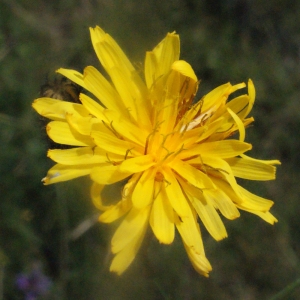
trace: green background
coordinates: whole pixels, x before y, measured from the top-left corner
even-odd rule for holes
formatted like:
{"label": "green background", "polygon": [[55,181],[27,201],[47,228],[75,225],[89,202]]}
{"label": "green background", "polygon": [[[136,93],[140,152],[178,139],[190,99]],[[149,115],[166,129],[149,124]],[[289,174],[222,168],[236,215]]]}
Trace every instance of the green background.
{"label": "green background", "polygon": [[[104,0],[52,1],[0,0],[0,244],[0,299],[24,299],[24,295],[15,288],[15,276],[21,272],[28,272],[34,260],[41,262],[45,273],[53,282],[52,287],[45,299],[194,299],[221,300],[242,299],[246,300],[267,299],[295,280],[300,276],[300,216],[299,202],[300,104],[300,2],[295,0],[283,1],[238,0],[208,1],[187,0],[175,1]],[[32,100],[39,96],[40,87],[60,67],[82,70],[87,64],[100,67],[91,45],[88,27],[98,25],[115,38],[133,62],[142,65],[145,51],[150,50],[169,32],[175,31],[181,35],[181,58],[191,63],[200,81],[199,98],[213,88],[229,81],[233,84],[252,79],[256,88],[257,98],[252,114],[255,119],[254,125],[247,129],[247,139],[254,147],[249,156],[266,159],[280,159],[282,164],[278,169],[276,182],[242,182],[243,186],[264,197],[274,200],[275,204],[271,211],[280,220],[274,227],[243,211],[239,219],[232,221],[224,220],[229,237],[221,242],[214,241],[201,226],[207,256],[213,267],[209,279],[202,277],[193,270],[178,237],[171,246],[160,245],[150,234],[131,267],[120,277],[108,272],[110,259],[109,242],[116,225],[95,224],[81,236],[71,238],[75,228],[87,220],[92,223],[97,212],[89,200],[89,180],[81,179],[46,187],[40,182],[53,163],[45,156],[48,148],[44,125],[31,107]],[[300,288],[294,292],[284,299],[300,299]]]}

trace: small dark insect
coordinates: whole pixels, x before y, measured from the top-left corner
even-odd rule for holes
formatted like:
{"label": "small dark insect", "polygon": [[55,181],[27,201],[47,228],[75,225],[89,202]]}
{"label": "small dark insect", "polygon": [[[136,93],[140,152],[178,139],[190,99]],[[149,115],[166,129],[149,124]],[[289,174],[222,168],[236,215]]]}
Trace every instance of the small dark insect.
{"label": "small dark insect", "polygon": [[[41,86],[40,91],[40,97],[46,97],[69,102],[80,103],[79,96],[83,88],[74,83],[65,77],[60,76],[55,78],[55,79],[51,81],[47,79],[46,83]],[[70,146],[58,144],[48,138],[47,137],[48,146],[51,148],[62,149],[66,149],[70,148]],[[43,118],[41,123],[44,125],[50,120]]]}
{"label": "small dark insect", "polygon": [[82,88],[68,79],[64,77],[57,78],[57,77],[52,81],[47,80],[45,84],[41,86],[40,95],[42,97],[47,97],[60,100],[64,100],[69,102],[80,103],[79,96],[82,90]]}

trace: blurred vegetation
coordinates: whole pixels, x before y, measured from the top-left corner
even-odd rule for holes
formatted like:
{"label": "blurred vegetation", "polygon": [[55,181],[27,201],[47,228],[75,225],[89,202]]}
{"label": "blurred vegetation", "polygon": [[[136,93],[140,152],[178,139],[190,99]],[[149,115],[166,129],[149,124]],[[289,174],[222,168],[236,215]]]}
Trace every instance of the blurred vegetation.
{"label": "blurred vegetation", "polygon": [[[44,272],[53,282],[49,296],[40,299],[195,299],[219,300],[242,299],[246,300],[267,299],[300,277],[300,210],[299,206],[300,116],[300,2],[295,0],[224,0],[208,1],[188,0],[166,1],[148,0],[143,2],[136,0],[76,0],[52,1],[0,0],[0,192],[0,299],[24,299],[24,295],[16,288],[15,279],[18,274],[27,272],[36,260],[42,263]],[[226,240],[217,243],[202,229],[207,256],[214,267],[209,279],[201,277],[192,269],[178,237],[171,246],[161,246],[150,234],[133,265],[120,277],[109,273],[109,242],[115,226],[94,223],[96,211],[89,199],[89,180],[81,179],[44,188],[40,182],[53,163],[45,157],[48,147],[44,127],[31,107],[32,100],[38,97],[40,87],[60,67],[82,70],[87,64],[100,67],[90,43],[88,26],[100,25],[117,40],[131,59],[138,64],[142,63],[145,51],[153,48],[168,32],[176,30],[181,38],[181,57],[191,63],[201,81],[199,97],[215,87],[226,82],[236,83],[252,79],[256,87],[257,99],[252,113],[256,121],[248,131],[247,140],[255,145],[250,155],[258,158],[281,159],[282,165],[278,169],[276,182],[256,183],[243,183],[245,187],[275,202],[272,212],[280,221],[272,227],[255,216],[241,212],[241,218],[234,221],[224,220],[229,236]],[[87,221],[94,225],[82,235],[77,233]],[[285,299],[300,299],[300,288],[298,288]]]}

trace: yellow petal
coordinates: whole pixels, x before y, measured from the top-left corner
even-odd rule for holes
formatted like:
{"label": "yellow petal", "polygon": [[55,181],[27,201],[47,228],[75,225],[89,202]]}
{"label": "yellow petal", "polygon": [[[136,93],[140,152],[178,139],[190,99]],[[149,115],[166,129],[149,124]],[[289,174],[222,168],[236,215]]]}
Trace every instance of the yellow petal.
{"label": "yellow petal", "polygon": [[91,172],[91,179],[99,184],[111,184],[122,180],[132,175],[132,172],[128,172],[124,173],[125,172],[120,172],[119,167],[112,164],[113,163],[108,163],[102,165],[98,167],[93,168]]}
{"label": "yellow petal", "polygon": [[62,121],[65,120],[66,116],[67,113],[82,117],[86,117],[90,114],[89,113],[82,105],[74,103],[58,100],[50,98],[39,98],[33,101],[32,107],[41,115],[52,120]]}
{"label": "yellow petal", "polygon": [[100,210],[104,211],[112,208],[113,205],[104,205],[102,199],[101,195],[102,191],[105,186],[106,185],[100,185],[95,182],[93,182],[90,193],[92,201],[96,208],[97,208]]}
{"label": "yellow petal", "polygon": [[147,138],[149,134],[149,131],[140,126],[140,124],[132,122],[132,120],[128,120],[117,112],[116,111],[106,110],[105,115],[110,122],[110,124],[113,130],[114,131],[125,139],[133,142],[139,145],[144,146]]}
{"label": "yellow petal", "polygon": [[249,79],[248,82],[248,92],[250,100],[249,103],[246,114],[246,117],[250,112],[251,111],[255,101],[255,96],[256,94],[254,85],[251,79]]}
{"label": "yellow petal", "polygon": [[104,114],[103,115],[104,108],[98,103],[86,95],[81,93],[79,97],[83,105],[89,113],[97,118],[97,119],[102,120],[106,120],[106,118]]}
{"label": "yellow petal", "polygon": [[223,191],[227,194],[230,198],[239,208],[243,206],[246,210],[247,209],[255,210],[264,212],[269,210],[272,206],[273,205],[273,201],[263,198],[252,193],[248,191],[242,187],[236,184],[236,188],[238,192],[237,194],[228,183],[223,180],[217,178],[213,178],[213,182]]}
{"label": "yellow petal", "polygon": [[243,142],[245,139],[245,127],[243,123],[239,117],[229,108],[227,108],[227,110],[233,119],[237,126],[239,131],[240,136],[239,137],[239,141]]}
{"label": "yellow petal", "polygon": [[240,209],[256,215],[258,216],[265,221],[272,225],[279,221],[269,212],[264,212],[248,209],[241,207],[238,204],[238,206]]}
{"label": "yellow petal", "polygon": [[[107,34],[97,26],[95,29],[90,29],[93,46],[102,65],[111,78],[117,91],[120,95],[126,109],[131,110],[130,112],[136,121],[149,122],[145,109],[148,105],[148,101],[146,101],[146,88],[144,83],[138,73],[122,50],[112,37]],[[139,116],[139,111],[143,115]],[[124,114],[127,111],[123,111]]]}
{"label": "yellow petal", "polygon": [[[161,98],[164,101],[160,101],[162,107],[161,109],[159,122],[161,122],[160,127],[160,134],[168,134],[173,131],[174,126],[179,114],[182,114],[178,110],[184,102],[189,101],[193,98],[196,93],[198,85],[196,76],[192,68],[187,62],[181,60],[179,61],[175,61],[172,66],[172,70],[168,76],[165,84],[164,85],[164,92]],[[160,107],[155,108],[160,110]]]}
{"label": "yellow petal", "polygon": [[162,40],[153,50],[154,55],[155,55],[158,62],[159,71],[158,69],[156,73],[156,78],[157,78],[162,75],[167,73],[170,69],[173,62],[179,59],[180,50],[180,46],[179,35],[178,35],[173,32],[174,33],[168,33],[165,39]]}
{"label": "yellow petal", "polygon": [[[47,156],[51,158],[55,162],[67,165],[74,165],[91,164],[95,164],[104,163],[108,161],[106,152],[98,147],[78,147],[80,148],[64,149],[57,149],[49,150]],[[115,159],[122,160],[122,157],[118,156],[114,156],[110,155],[110,159]]]}
{"label": "yellow petal", "polygon": [[[126,109],[122,105],[122,101],[119,95],[113,87],[98,70],[91,66],[89,66],[84,69],[84,81],[86,85],[88,90],[97,97],[106,108],[116,110],[122,112]],[[120,111],[120,106],[122,109]]]}
{"label": "yellow petal", "polygon": [[178,72],[172,71],[168,77],[164,87],[166,91],[162,97],[161,104],[162,108],[158,108],[159,110],[161,109],[158,122],[160,122],[160,133],[166,135],[173,130],[178,112],[178,104],[181,99],[180,94],[180,89],[182,85],[182,76]]}
{"label": "yellow petal", "polygon": [[206,95],[204,96],[202,108],[201,110],[203,114],[210,114],[216,110],[221,104],[224,104],[227,99],[227,98],[231,91],[232,87],[233,86],[229,83],[220,86],[211,91]]}
{"label": "yellow petal", "polygon": [[[171,65],[174,61],[178,60],[179,56],[180,48],[179,50],[180,44],[179,39],[179,35],[174,32],[170,33],[168,33],[164,39],[157,45],[155,47],[153,50],[154,55],[155,53],[156,59],[160,62],[162,62],[167,61],[164,63],[168,66],[172,66]],[[167,66],[166,70],[170,69]]]}
{"label": "yellow petal", "polygon": [[93,125],[95,124],[99,124],[101,121],[97,119],[90,116],[84,118],[75,116],[71,114],[67,114],[66,116],[66,120],[72,129],[73,129],[80,134],[86,136],[90,136],[92,129]]}
{"label": "yellow petal", "polygon": [[80,86],[81,86],[86,89],[85,83],[84,83],[83,79],[83,75],[77,71],[76,70],[66,69],[61,68],[56,71],[58,73],[59,73],[72,81]]}
{"label": "yellow petal", "polygon": [[59,121],[51,121],[53,122],[48,123],[46,128],[48,136],[55,142],[61,144],[77,146],[95,146],[95,144],[90,136],[86,136],[79,133],[70,127],[68,123]]}
{"label": "yellow petal", "polygon": [[141,245],[146,232],[148,226],[147,222],[145,222],[140,229],[133,239],[132,238],[128,244],[119,252],[116,254],[111,264],[110,269],[111,272],[115,272],[119,275],[121,275],[128,267],[134,259]]}
{"label": "yellow petal", "polygon": [[140,154],[139,149],[140,151],[140,147],[133,143],[118,138],[114,135],[105,133],[98,130],[96,131],[92,131],[91,136],[96,144],[100,147],[105,150],[109,153],[112,153],[122,155],[124,160],[126,157],[130,157],[133,155],[138,155]]}
{"label": "yellow petal", "polygon": [[238,186],[238,187],[241,197],[243,201],[242,203],[239,203],[239,206],[245,208],[260,211],[267,211],[273,206],[274,202],[270,200],[263,198],[248,191],[247,190],[240,186]]}
{"label": "yellow petal", "polygon": [[228,219],[232,220],[237,218],[241,215],[236,207],[236,206],[228,196],[222,190],[218,189],[214,190],[205,190],[203,191],[203,195],[207,200],[209,202],[213,203],[215,207],[219,209],[219,210],[222,214],[224,216]]}
{"label": "yellow petal", "polygon": [[150,89],[154,82],[160,77],[165,74],[169,72],[174,61],[179,60],[180,46],[179,36],[174,33],[168,33],[166,37],[150,52],[146,53],[145,66],[145,75],[147,86]]}
{"label": "yellow petal", "polygon": [[152,155],[148,154],[149,155],[143,155],[132,158],[127,159],[122,162],[120,166],[120,171],[123,172],[130,172],[134,173],[141,172],[147,169],[148,169],[155,164],[154,159]]}
{"label": "yellow petal", "polygon": [[148,88],[150,91],[152,87],[154,82],[155,82],[156,71],[158,67],[157,64],[157,60],[155,55],[152,51],[148,51],[146,52],[145,63],[145,80]]}
{"label": "yellow petal", "polygon": [[210,176],[211,179],[214,183],[214,177],[220,177],[228,183],[229,183],[234,192],[237,193],[239,196],[240,192],[238,188],[238,185],[230,167],[226,161],[220,158],[206,157],[202,156],[201,159],[202,163],[205,168],[205,172],[212,173],[212,176]]}
{"label": "yellow petal", "polygon": [[215,240],[221,240],[227,237],[227,233],[224,225],[221,219],[212,202],[207,200],[203,196],[203,192],[200,190],[188,184],[181,180],[180,183],[184,190],[193,207],[197,213],[207,230],[212,236]]}
{"label": "yellow petal", "polygon": [[208,260],[205,255],[206,254],[200,253],[198,253],[194,248],[188,247],[184,241],[183,242],[184,246],[190,260],[195,270],[200,274],[206,277],[208,277],[208,273],[213,270]]}
{"label": "yellow petal", "polygon": [[193,84],[197,82],[198,81],[197,77],[194,72],[190,64],[183,60],[177,60],[176,62],[175,60],[171,67],[171,69],[178,72],[188,78],[194,81],[194,83],[190,83],[188,84]]}
{"label": "yellow petal", "polygon": [[182,239],[188,248],[192,249],[194,251],[199,254],[205,255],[202,238],[201,235],[199,226],[197,222],[196,216],[194,215],[192,211],[189,207],[187,216],[181,217],[180,217],[178,221],[174,222],[180,234]]}
{"label": "yellow petal", "polygon": [[173,209],[168,200],[165,190],[165,188],[156,182],[156,191],[157,195],[153,203],[149,221],[154,234],[160,243],[166,244],[170,244],[173,242],[175,234],[174,218],[174,214]]}
{"label": "yellow petal", "polygon": [[103,31],[99,26],[94,28],[90,28],[90,32],[93,45],[96,53],[103,67],[104,67],[108,74],[110,74],[110,71],[113,67],[118,66],[127,74],[132,72],[135,70],[127,57],[119,46],[111,36]]}
{"label": "yellow petal", "polygon": [[112,239],[111,244],[111,249],[113,253],[118,253],[138,235],[140,235],[144,230],[144,229],[147,224],[149,216],[149,212],[150,208],[146,207],[145,209],[139,210],[132,208],[128,214],[122,222],[116,231]]}
{"label": "yellow petal", "polygon": [[184,159],[198,155],[210,157],[227,158],[234,157],[239,155],[251,149],[252,145],[247,143],[235,140],[223,140],[221,141],[209,142],[200,144],[193,147],[180,153],[179,156],[182,159]]}
{"label": "yellow petal", "polygon": [[125,215],[130,209],[131,208],[130,204],[128,200],[125,200],[126,203],[122,202],[124,201],[120,201],[115,205],[113,205],[102,213],[99,218],[99,221],[105,223],[109,223],[113,222],[118,219]]}
{"label": "yellow petal", "polygon": [[278,160],[262,160],[253,158],[248,156],[244,154],[242,154],[241,157],[245,159],[260,163],[262,163],[270,165],[281,165],[281,162]]}
{"label": "yellow petal", "polygon": [[163,183],[166,185],[165,191],[166,189],[166,194],[173,208],[177,213],[180,217],[185,216],[189,213],[189,209],[190,209],[186,198],[183,193],[179,184],[175,176],[171,170],[167,168],[161,171],[163,175],[166,182],[167,183]]}
{"label": "yellow petal", "polygon": [[[196,120],[196,119],[191,122],[188,123],[182,127],[182,131],[185,127],[187,131],[184,134],[184,140],[183,142],[186,148],[202,141],[209,137],[213,134],[220,128],[224,121],[223,117],[218,119],[201,127],[195,127],[202,121],[200,120]],[[188,140],[190,139],[191,141]]]}
{"label": "yellow petal", "polygon": [[116,67],[111,70],[110,75],[116,89],[122,100],[124,107],[122,111],[123,116],[129,115],[137,122],[144,125],[149,127],[151,125],[150,121],[149,108],[149,101],[144,90],[145,87],[142,86],[138,88],[133,80],[132,74],[127,76],[125,75],[121,68]]}
{"label": "yellow petal", "polygon": [[276,169],[275,167],[269,164],[267,164],[262,161],[257,161],[249,160],[242,158],[230,158],[225,160],[228,162],[233,172],[234,176],[250,180],[271,180],[275,179]]}
{"label": "yellow petal", "polygon": [[214,188],[214,184],[206,174],[187,163],[180,160],[176,160],[178,161],[172,163],[172,169],[174,169],[177,173],[188,181],[188,182],[201,189]]}
{"label": "yellow petal", "polygon": [[66,181],[79,177],[87,175],[91,172],[93,165],[79,165],[71,166],[65,165],[57,164],[49,170],[46,177],[42,179],[42,182],[46,185],[52,184],[54,183]]}
{"label": "yellow petal", "polygon": [[[116,205],[112,205],[107,209],[106,209],[104,213],[100,215],[99,220],[101,222],[106,223],[110,223],[120,218],[129,211],[132,207],[131,199],[130,195],[131,191],[134,186],[136,182],[136,180],[135,176],[132,176],[128,181],[123,188],[121,201],[113,198],[116,198],[116,194],[117,193],[113,192],[113,196],[111,193],[106,196],[107,197],[106,202],[113,202],[118,201]],[[122,184],[118,183],[111,186],[109,186],[112,191]],[[102,202],[102,194],[100,197],[101,199],[95,199],[97,200],[101,200]],[[104,190],[103,195],[105,191],[106,190]],[[98,207],[97,204],[96,207]]]}
{"label": "yellow petal", "polygon": [[156,171],[154,168],[150,168],[144,172],[138,181],[132,193],[132,202],[134,207],[138,209],[141,209],[152,203],[154,196],[154,181],[156,173]]}
{"label": "yellow petal", "polygon": [[247,107],[248,109],[250,99],[248,95],[241,95],[231,100],[226,104],[226,108],[230,108],[234,113],[238,115],[240,119],[244,119],[247,115]]}

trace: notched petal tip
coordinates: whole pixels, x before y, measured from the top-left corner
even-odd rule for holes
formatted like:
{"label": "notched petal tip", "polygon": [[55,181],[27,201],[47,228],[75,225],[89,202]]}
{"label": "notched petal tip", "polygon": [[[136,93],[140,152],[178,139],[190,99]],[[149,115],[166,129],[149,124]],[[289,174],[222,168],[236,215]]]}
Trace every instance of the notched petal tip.
{"label": "notched petal tip", "polygon": [[89,30],[92,31],[96,32],[97,31],[100,33],[105,34],[105,32],[100,26],[96,25],[95,27],[89,27]]}
{"label": "notched petal tip", "polygon": [[49,174],[48,172],[47,176],[42,179],[42,183],[45,185],[48,185],[52,183],[53,179],[54,179],[60,176],[62,174],[59,172],[54,172],[56,173],[54,173]]}
{"label": "notched petal tip", "polygon": [[49,180],[50,181],[49,177],[47,175],[46,177],[42,178],[41,182],[45,185],[49,185],[50,184]]}
{"label": "notched petal tip", "polygon": [[53,150],[49,149],[47,152],[47,157],[50,158],[51,158],[51,151]]}
{"label": "notched petal tip", "polygon": [[54,72],[59,73],[63,70],[64,70],[64,68],[60,68],[58,69]]}

